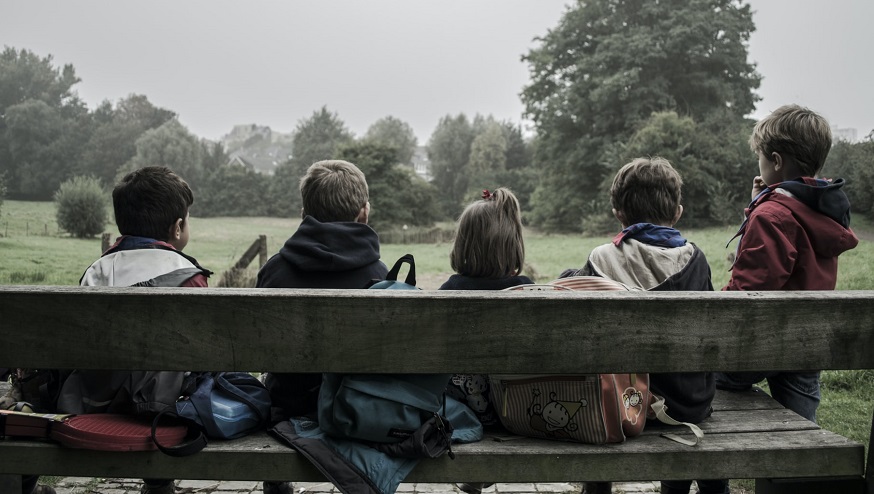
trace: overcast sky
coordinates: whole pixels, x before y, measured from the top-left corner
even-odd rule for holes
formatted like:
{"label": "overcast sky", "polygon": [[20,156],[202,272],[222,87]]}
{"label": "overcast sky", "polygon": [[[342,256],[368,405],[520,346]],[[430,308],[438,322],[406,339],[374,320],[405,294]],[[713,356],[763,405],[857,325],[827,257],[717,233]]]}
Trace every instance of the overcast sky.
{"label": "overcast sky", "polygon": [[[410,123],[424,145],[440,118],[447,114],[483,114],[520,122],[523,110],[518,94],[528,79],[527,66],[519,59],[562,15],[568,0],[256,0],[150,0],[146,1],[50,0],[0,0],[0,45],[29,49],[41,56],[52,54],[57,65],[72,63],[82,81],[74,88],[92,109],[105,98],[115,102],[132,93],[144,94],[156,105],[175,111],[184,125],[199,136],[217,140],[236,124],[256,123],[286,133],[324,104],[338,114],[356,135],[362,135],[372,122],[389,114]],[[835,126],[856,128],[861,139],[874,128],[874,62],[874,0],[751,0],[757,29],[750,42],[750,57],[764,77],[756,118],[783,104],[796,102],[823,113]]]}

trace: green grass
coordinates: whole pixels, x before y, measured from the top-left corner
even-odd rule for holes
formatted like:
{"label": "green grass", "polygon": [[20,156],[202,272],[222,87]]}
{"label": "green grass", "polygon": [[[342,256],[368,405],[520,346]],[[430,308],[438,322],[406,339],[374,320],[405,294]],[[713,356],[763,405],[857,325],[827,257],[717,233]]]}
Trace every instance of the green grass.
{"label": "green grass", "polygon": [[[59,232],[54,217],[54,204],[45,202],[4,201],[0,214],[0,284],[75,285],[82,273],[100,254],[100,238],[76,239]],[[216,272],[210,283],[215,285],[223,272],[229,269],[260,234],[267,235],[269,255],[275,254],[299,224],[299,220],[270,218],[191,218],[191,240],[185,251],[199,260],[203,266]],[[823,400],[819,410],[819,421],[823,427],[867,445],[871,424],[871,411],[874,406],[874,371],[828,371],[823,373]],[[526,273],[540,283],[553,279],[566,268],[582,266],[591,250],[596,246],[610,241],[610,237],[585,237],[578,235],[549,235],[527,230],[526,235]],[[415,255],[419,287],[435,289],[452,274],[449,264],[450,242],[436,244],[381,245],[383,261],[390,266],[404,253]],[[736,227],[683,230],[684,236],[703,250],[711,266],[714,287],[718,290],[727,283],[729,276],[727,255],[735,250],[736,243],[726,246]],[[874,290],[874,242],[862,240],[857,248],[841,255],[837,290]],[[872,232],[874,227],[867,219],[853,216],[854,226],[859,231]],[[116,236],[114,224],[108,224],[106,230]],[[738,488],[750,490],[751,483],[740,483]]]}

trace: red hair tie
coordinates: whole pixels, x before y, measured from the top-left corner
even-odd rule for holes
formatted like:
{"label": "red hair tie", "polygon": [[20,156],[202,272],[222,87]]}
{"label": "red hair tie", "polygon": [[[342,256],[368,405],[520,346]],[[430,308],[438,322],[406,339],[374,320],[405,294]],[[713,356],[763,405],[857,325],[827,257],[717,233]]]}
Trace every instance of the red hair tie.
{"label": "red hair tie", "polygon": [[485,200],[489,200],[494,199],[494,195],[491,193],[486,189],[485,188],[482,192],[482,199]]}

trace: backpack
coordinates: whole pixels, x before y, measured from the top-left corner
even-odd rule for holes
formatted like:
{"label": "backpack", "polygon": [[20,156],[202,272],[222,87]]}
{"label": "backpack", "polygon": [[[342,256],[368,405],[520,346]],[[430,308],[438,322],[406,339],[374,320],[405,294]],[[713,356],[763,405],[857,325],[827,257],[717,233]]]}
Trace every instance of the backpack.
{"label": "backpack", "polygon": [[[509,431],[519,435],[592,444],[618,443],[639,435],[643,430],[648,417],[670,425],[686,425],[694,434],[694,440],[688,440],[672,434],[662,434],[670,439],[689,445],[695,445],[704,435],[696,425],[675,421],[667,415],[663,398],[653,395],[650,390],[649,375],[645,373],[626,374],[530,375],[490,375],[490,395],[502,424]],[[520,285],[506,290],[556,290],[560,291],[593,290],[633,290],[622,283],[595,276],[573,276],[556,280],[544,285]]]}
{"label": "backpack", "polygon": [[[367,288],[372,289],[403,290],[420,290],[416,285],[415,262],[413,254],[406,254],[399,258],[392,268],[388,272],[385,280],[373,280]],[[404,282],[397,281],[400,270],[404,263],[409,264],[409,270]]]}
{"label": "backpack", "polygon": [[268,390],[257,378],[246,372],[203,372],[188,375],[184,386],[186,393],[176,401],[174,407],[169,407],[154,418],[153,426],[157,425],[163,416],[168,415],[180,419],[194,430],[194,437],[182,444],[174,446],[163,445],[158,438],[153,438],[155,445],[163,452],[171,456],[188,456],[201,450],[207,445],[207,438],[224,439],[233,439],[244,436],[265,427],[269,421],[271,402]]}
{"label": "backpack", "polygon": [[[324,373],[318,399],[318,417],[320,430],[333,438],[352,439],[368,442],[378,448],[382,447],[392,454],[409,454],[413,457],[436,457],[447,451],[452,455],[450,445],[452,426],[441,412],[445,407],[444,391],[452,374],[346,374]],[[373,284],[369,289],[406,290],[419,290],[415,285],[415,262],[412,254],[406,254],[399,259],[388,273],[386,279]],[[400,270],[404,263],[409,264],[409,272],[404,283],[396,281]],[[408,453],[398,453],[399,449]]]}

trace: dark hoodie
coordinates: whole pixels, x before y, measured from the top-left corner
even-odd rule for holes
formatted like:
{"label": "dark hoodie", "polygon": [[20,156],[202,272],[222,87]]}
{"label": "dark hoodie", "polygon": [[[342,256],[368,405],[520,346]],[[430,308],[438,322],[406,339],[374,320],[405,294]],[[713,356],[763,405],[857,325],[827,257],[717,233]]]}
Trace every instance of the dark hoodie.
{"label": "dark hoodie", "polygon": [[293,235],[287,240],[282,248],[259,271],[256,286],[260,288],[317,288],[352,289],[365,288],[372,279],[385,279],[387,268],[380,260],[379,239],[375,231],[366,224],[354,222],[332,222],[322,223],[311,216],[307,216]]}
{"label": "dark hoodie", "polygon": [[[374,279],[383,280],[388,272],[385,264],[380,261],[379,240],[375,231],[366,224],[353,222],[320,222],[311,216],[307,216],[296,231],[285,243],[278,254],[274,255],[258,272],[256,288],[300,288],[363,289]],[[265,381],[274,404],[273,419],[277,421],[293,416],[314,414],[317,406],[318,392],[321,382],[321,374],[282,374],[267,374]]]}
{"label": "dark hoodie", "polygon": [[730,281],[724,290],[834,290],[836,283],[838,255],[858,245],[858,239],[849,227],[850,218],[849,201],[841,189],[844,184],[842,178],[831,182],[804,177],[770,186],[752,202],[745,212],[747,218],[738,233],[741,237]]}

